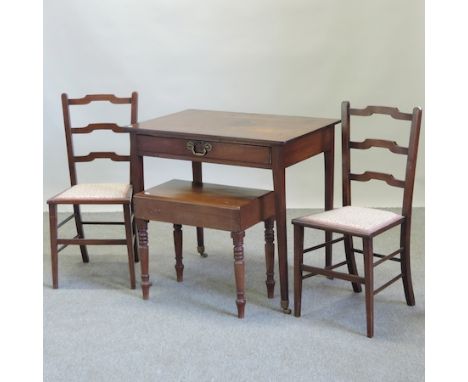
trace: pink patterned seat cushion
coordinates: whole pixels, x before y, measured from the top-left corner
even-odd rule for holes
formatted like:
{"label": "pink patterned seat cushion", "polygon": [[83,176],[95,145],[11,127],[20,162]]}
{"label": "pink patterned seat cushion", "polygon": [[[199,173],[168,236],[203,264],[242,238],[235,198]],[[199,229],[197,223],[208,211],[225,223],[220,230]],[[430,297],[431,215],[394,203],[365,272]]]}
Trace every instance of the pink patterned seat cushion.
{"label": "pink patterned seat cushion", "polygon": [[69,201],[75,199],[92,201],[93,200],[104,200],[108,201],[126,199],[130,200],[132,193],[132,187],[130,184],[108,183],[95,183],[93,184],[79,184],[71,187],[53,198],[56,201]]}
{"label": "pink patterned seat cushion", "polygon": [[334,229],[343,232],[359,236],[371,236],[376,232],[386,227],[403,220],[404,216],[388,211],[364,207],[346,206],[344,207],[335,209],[316,214],[298,218],[293,220],[294,223],[303,224],[310,227],[333,231]]}

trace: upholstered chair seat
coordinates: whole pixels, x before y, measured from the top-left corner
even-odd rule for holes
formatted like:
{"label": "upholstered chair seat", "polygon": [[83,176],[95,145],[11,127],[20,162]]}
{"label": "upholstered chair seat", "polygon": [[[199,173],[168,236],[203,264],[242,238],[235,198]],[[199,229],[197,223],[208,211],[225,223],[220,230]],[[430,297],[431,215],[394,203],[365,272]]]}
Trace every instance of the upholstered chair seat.
{"label": "upholstered chair seat", "polygon": [[347,206],[295,219],[294,221],[305,226],[326,230],[328,229],[336,231],[339,230],[358,236],[373,236],[373,234],[403,220],[403,216],[392,212],[378,209],[353,206]]}
{"label": "upholstered chair seat", "polygon": [[130,184],[112,183],[84,183],[82,184],[78,184],[71,187],[54,197],[54,200],[64,202],[68,200],[71,201],[78,199],[83,200],[117,200],[128,199],[130,202],[132,195],[132,187]]}

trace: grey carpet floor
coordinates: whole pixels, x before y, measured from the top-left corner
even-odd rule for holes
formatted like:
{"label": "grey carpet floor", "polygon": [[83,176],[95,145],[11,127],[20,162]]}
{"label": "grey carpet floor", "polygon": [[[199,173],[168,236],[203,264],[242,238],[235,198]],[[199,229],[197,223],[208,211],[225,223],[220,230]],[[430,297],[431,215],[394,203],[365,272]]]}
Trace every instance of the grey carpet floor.
{"label": "grey carpet floor", "polygon": [[[78,247],[69,247],[59,254],[59,290],[52,290],[51,285],[48,217],[44,214],[44,340],[44,381],[356,381],[423,381],[424,374],[424,209],[415,209],[412,237],[412,264],[416,307],[406,306],[401,282],[397,282],[375,297],[375,338],[366,338],[364,295],[353,293],[350,283],[317,276],[304,281],[301,319],[280,311],[279,282],[276,274],[275,299],[266,299],[265,268],[263,253],[263,228],[260,224],[247,231],[245,239],[247,315],[242,321],[236,318],[235,293],[230,235],[226,232],[206,230],[205,242],[209,256],[204,259],[197,255],[195,229],[184,226],[184,283],[176,283],[171,225],[151,222],[149,226],[150,276],[153,283],[148,301],[142,301],[140,288],[130,290],[125,247],[89,247],[90,263],[82,263]],[[376,268],[375,280],[377,287],[398,273],[398,263],[387,262]],[[377,241],[374,250],[389,254],[398,244],[396,228]],[[121,227],[94,227],[88,229],[89,236],[124,236]],[[293,305],[292,248],[292,226],[288,223],[288,247],[290,304]],[[320,242],[322,235],[307,229],[305,239],[306,245]],[[323,254],[306,254],[310,264],[323,263]],[[75,236],[74,226],[71,222],[61,228],[62,235]],[[334,246],[334,259],[344,259],[342,243]],[[121,217],[116,213],[86,215],[90,219]],[[309,213],[304,210],[289,210],[287,219]],[[357,254],[359,268],[362,273],[361,255]],[[140,273],[137,263],[137,281]]]}

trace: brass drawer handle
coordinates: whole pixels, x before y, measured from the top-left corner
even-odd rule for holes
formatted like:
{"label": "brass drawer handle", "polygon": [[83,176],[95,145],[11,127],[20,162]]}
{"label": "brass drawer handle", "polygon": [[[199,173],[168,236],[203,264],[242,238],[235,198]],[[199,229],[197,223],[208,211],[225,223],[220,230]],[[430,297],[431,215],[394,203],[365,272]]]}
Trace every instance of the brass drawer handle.
{"label": "brass drawer handle", "polygon": [[[186,145],[187,150],[191,151],[193,155],[198,156],[205,156],[208,152],[212,150],[212,146],[210,143],[201,141],[196,142],[190,141],[188,141]],[[200,148],[203,150],[199,152],[195,151]]]}

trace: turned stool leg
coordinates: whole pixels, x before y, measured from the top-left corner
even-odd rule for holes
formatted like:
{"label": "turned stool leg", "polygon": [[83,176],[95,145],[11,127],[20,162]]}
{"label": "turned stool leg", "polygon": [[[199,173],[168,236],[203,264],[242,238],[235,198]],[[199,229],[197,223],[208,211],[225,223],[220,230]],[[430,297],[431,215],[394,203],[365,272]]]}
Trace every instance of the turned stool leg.
{"label": "turned stool leg", "polygon": [[149,273],[148,238],[147,229],[148,221],[140,219],[136,219],[136,224],[138,232],[138,251],[140,256],[141,274],[141,284],[143,296],[145,300],[149,298],[149,290],[151,283],[149,280]]}
{"label": "turned stool leg", "polygon": [[274,219],[269,219],[264,222],[265,228],[265,250],[266,272],[266,282],[267,292],[268,298],[274,298],[274,288],[275,284],[274,275],[274,228]]}
{"label": "turned stool leg", "polygon": [[244,256],[243,239],[245,235],[244,230],[239,232],[232,232],[231,236],[233,240],[234,250],[234,267],[236,287],[237,293],[237,297],[236,301],[238,313],[238,318],[244,318],[244,313],[246,301],[245,296],[245,269]]}
{"label": "turned stool leg", "polygon": [[182,246],[183,241],[182,236],[182,225],[178,224],[173,225],[174,229],[173,234],[174,239],[175,253],[175,258],[176,262],[175,267],[177,279],[178,283],[183,281],[183,271],[184,267],[183,263]]}

